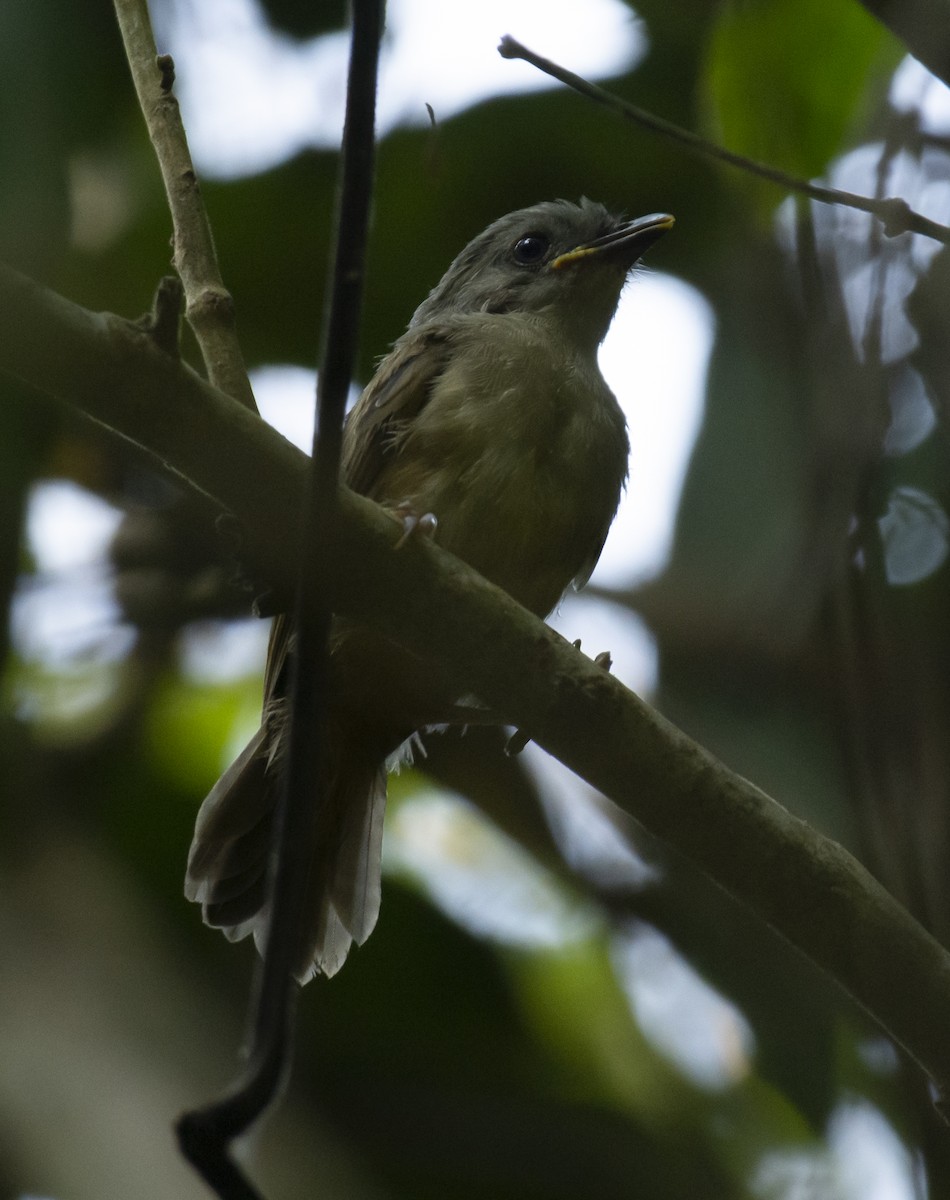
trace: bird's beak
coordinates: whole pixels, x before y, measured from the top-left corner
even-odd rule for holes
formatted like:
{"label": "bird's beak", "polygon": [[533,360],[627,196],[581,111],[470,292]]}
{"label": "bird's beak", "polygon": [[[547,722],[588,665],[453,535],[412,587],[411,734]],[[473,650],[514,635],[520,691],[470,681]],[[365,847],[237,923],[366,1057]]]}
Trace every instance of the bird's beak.
{"label": "bird's beak", "polygon": [[618,229],[593,241],[578,246],[560,255],[551,262],[551,268],[556,270],[573,263],[593,257],[597,258],[612,259],[621,263],[629,270],[649,247],[674,225],[674,216],[667,214],[651,214],[626,223]]}

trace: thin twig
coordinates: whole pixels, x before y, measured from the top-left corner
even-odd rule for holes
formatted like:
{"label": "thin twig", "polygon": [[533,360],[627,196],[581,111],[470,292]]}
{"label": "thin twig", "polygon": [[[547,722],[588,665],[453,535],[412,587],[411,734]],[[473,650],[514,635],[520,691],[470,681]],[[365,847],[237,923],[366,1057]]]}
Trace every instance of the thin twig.
{"label": "thin twig", "polygon": [[289,1072],[297,989],[294,974],[312,859],[312,844],[326,752],[326,731],[330,675],[328,643],[332,612],[330,591],[337,538],[339,473],[345,405],[357,353],[365,257],[375,158],[374,135],[376,82],[384,0],[354,0],[353,20],[332,287],[321,357],[317,416],[299,556],[300,572],[295,616],[296,642],[292,674],[289,749],[276,818],[265,951],[256,991],[250,1066],[235,1091],[219,1103],[180,1118],[179,1141],[183,1152],[221,1196],[250,1199],[253,1193],[239,1190],[248,1186],[228,1156],[228,1146],[276,1099]]}
{"label": "thin twig", "polygon": [[177,102],[173,93],[174,65],[169,55],[158,56],[146,0],[115,0],[115,9],[135,87],[162,175],[174,226],[174,264],[185,288],[186,316],[194,331],[211,383],[253,410],[257,410],[237,336],[233,297],[225,288],[218,265],[210,226],[201,196]]}
{"label": "thin twig", "polygon": [[384,0],[355,0],[336,229],[332,282],[319,371],[318,404],[299,557],[300,574],[295,615],[296,639],[291,688],[291,717],[287,764],[277,823],[277,861],[270,904],[270,918],[254,1041],[261,1048],[279,1044],[284,1014],[296,996],[293,975],[312,859],[312,839],[306,835],[314,827],[325,758],[325,733],[328,701],[331,692],[328,647],[339,518],[338,498],[343,418],[358,347],[365,255],[375,160],[374,129],[378,54],[383,22]]}
{"label": "thin twig", "polygon": [[682,144],[691,151],[720,161],[774,183],[787,190],[798,192],[822,203],[844,205],[870,214],[882,221],[885,233],[891,237],[912,231],[950,245],[950,229],[919,214],[900,198],[873,198],[812,183],[717,145],[662,118],[656,116],[625,101],[547,59],[536,54],[506,34],[497,48],[503,58],[523,60],[582,94],[633,122]]}

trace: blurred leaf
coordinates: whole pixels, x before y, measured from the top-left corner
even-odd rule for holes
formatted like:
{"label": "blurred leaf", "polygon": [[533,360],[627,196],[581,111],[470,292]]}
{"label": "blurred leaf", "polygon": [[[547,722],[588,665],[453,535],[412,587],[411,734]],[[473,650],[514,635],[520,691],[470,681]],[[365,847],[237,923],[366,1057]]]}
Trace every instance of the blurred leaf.
{"label": "blurred leaf", "polygon": [[565,1068],[564,1085],[579,1095],[630,1110],[649,1122],[663,1125],[667,1112],[681,1104],[691,1090],[649,1045],[633,1020],[628,1001],[618,983],[604,937],[573,944],[555,952],[536,952],[512,958],[511,969],[535,1032],[552,1049]]}
{"label": "blurred leaf", "polygon": [[477,936],[492,938],[511,946],[556,946],[589,936],[598,924],[596,912],[588,905],[580,905],[554,877],[468,803],[455,795],[426,788],[389,809],[385,848],[387,868],[413,879],[445,914]]}
{"label": "blurred leaf", "polygon": [[210,788],[222,768],[226,749],[239,726],[246,723],[250,734],[258,721],[260,706],[260,682],[252,678],[238,684],[216,687],[193,684],[179,677],[168,676],[156,696],[147,718],[146,736],[153,760],[161,773],[177,788],[199,795]]}
{"label": "blurred leaf", "polygon": [[885,565],[888,581],[894,585],[908,585],[920,582],[935,572],[946,559],[950,534],[950,522],[944,509],[929,495],[914,487],[899,487],[891,494],[885,514],[878,521],[884,545]]}
{"label": "blurred leaf", "polygon": [[272,24],[279,30],[298,38],[310,38],[326,33],[344,29],[347,25],[347,6],[340,0],[323,0],[318,5],[309,0],[262,0],[262,6]]}
{"label": "blurred leaf", "polygon": [[950,413],[950,362],[947,355],[945,339],[947,306],[950,301],[950,248],[944,246],[934,255],[926,269],[919,275],[916,283],[906,302],[907,314],[917,333],[919,340],[910,360],[923,377],[945,427]]}
{"label": "blurred leaf", "polygon": [[38,743],[57,748],[80,747],[108,729],[123,712],[130,681],[126,663],[91,660],[52,665],[41,662],[30,662],[14,658],[9,667],[4,688],[18,717],[28,722],[35,732]]}
{"label": "blurred leaf", "polygon": [[[707,119],[711,134],[731,149],[806,178],[821,174],[829,160],[842,149],[846,135],[854,128],[866,107],[868,84],[873,72],[897,63],[899,49],[881,25],[857,3],[829,4],[823,0],[732,0],[724,8],[708,47],[703,84],[710,103]],[[773,208],[778,198],[775,187],[762,184],[762,198]]]}

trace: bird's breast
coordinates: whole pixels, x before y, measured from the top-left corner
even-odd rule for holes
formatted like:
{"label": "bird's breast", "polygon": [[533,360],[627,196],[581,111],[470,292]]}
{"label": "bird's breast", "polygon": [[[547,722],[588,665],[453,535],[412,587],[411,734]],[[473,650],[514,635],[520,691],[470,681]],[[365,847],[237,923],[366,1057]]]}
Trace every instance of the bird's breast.
{"label": "bird's breast", "polygon": [[402,436],[386,473],[385,498],[392,504],[408,502],[415,510],[433,512],[439,520],[437,540],[540,615],[551,611],[564,589],[597,551],[617,505],[626,473],[627,443],[623,414],[591,357],[570,353],[549,338],[516,327],[506,335],[467,339],[458,346],[422,410]]}

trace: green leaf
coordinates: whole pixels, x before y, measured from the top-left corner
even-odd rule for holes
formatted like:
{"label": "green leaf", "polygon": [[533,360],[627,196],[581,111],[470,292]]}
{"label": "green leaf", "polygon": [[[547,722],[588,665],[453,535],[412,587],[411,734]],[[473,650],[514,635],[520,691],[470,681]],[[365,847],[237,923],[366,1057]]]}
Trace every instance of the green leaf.
{"label": "green leaf", "polygon": [[259,714],[259,682],[255,679],[225,686],[197,685],[179,677],[169,676],[157,693],[146,720],[146,740],[154,766],[175,786],[199,795],[211,787],[220,771],[227,765],[227,745],[234,740],[233,753],[239,751],[245,723],[247,737],[252,733]]}
{"label": "green leaf", "polygon": [[[711,135],[733,150],[807,178],[819,175],[831,159],[844,148],[849,134],[859,126],[870,86],[899,60],[899,47],[885,30],[857,3],[828,4],[826,0],[734,0],[726,5],[710,39],[701,85],[706,93]],[[774,188],[768,189],[774,206]]]}

